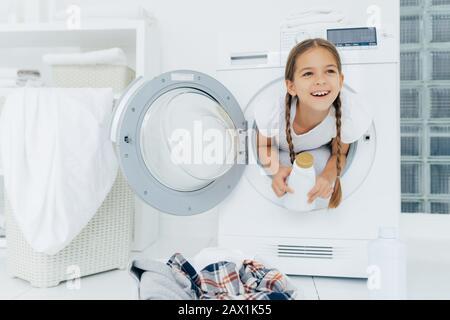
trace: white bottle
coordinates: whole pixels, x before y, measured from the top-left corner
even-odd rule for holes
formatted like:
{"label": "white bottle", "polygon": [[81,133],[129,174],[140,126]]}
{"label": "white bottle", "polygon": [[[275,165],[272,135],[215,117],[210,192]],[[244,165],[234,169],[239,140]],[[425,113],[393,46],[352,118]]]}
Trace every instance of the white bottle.
{"label": "white bottle", "polygon": [[304,152],[297,155],[293,165],[292,170],[287,180],[287,185],[294,190],[294,193],[285,193],[283,200],[284,206],[288,209],[294,211],[299,211],[304,212],[313,210],[315,207],[315,201],[308,203],[308,192],[314,187],[316,178],[313,163],[314,165],[314,158],[310,153]]}
{"label": "white bottle", "polygon": [[368,274],[368,280],[369,298],[376,300],[402,300],[406,299],[406,246],[398,238],[397,229],[392,227],[384,227],[379,229],[379,234],[378,239],[370,241],[368,245],[369,265],[367,270]]}

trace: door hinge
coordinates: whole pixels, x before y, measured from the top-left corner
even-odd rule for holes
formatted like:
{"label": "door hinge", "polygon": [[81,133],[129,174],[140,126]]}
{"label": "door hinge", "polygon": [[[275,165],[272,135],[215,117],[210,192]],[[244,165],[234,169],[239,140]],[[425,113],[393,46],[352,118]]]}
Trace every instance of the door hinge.
{"label": "door hinge", "polygon": [[249,122],[245,121],[244,128],[239,128],[238,131],[238,147],[237,164],[243,164],[247,165],[248,163],[248,123]]}

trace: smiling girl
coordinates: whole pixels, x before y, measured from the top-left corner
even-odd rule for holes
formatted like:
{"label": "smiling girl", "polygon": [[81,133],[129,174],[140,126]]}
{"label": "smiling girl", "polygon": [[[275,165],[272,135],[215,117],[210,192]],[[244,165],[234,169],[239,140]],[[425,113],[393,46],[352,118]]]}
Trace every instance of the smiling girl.
{"label": "smiling girl", "polygon": [[[255,114],[255,118],[258,128],[258,151],[260,162],[273,176],[272,187],[275,193],[279,198],[287,192],[295,192],[286,184],[286,179],[290,174],[296,155],[300,152],[308,150],[319,151],[331,145],[331,152],[322,171],[317,175],[315,185],[308,193],[309,202],[314,201],[317,197],[330,198],[328,208],[335,208],[340,204],[342,197],[340,178],[345,165],[350,143],[358,140],[369,128],[372,121],[368,111],[357,100],[356,94],[347,90],[343,90],[344,78],[340,56],[334,45],[326,40],[317,38],[306,40],[296,45],[289,54],[285,70],[285,77],[286,93],[284,98],[274,106],[262,106]],[[290,165],[280,163],[279,150],[289,152]],[[278,136],[273,132],[279,132]]]}

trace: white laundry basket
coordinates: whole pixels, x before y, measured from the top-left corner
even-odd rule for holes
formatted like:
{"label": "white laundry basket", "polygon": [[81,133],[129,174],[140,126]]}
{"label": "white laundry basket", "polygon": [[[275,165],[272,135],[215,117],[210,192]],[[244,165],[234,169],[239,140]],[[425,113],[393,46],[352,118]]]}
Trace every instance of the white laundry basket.
{"label": "white laundry basket", "polygon": [[60,87],[112,87],[114,93],[120,93],[135,77],[135,71],[126,66],[118,65],[103,65],[51,65],[52,71],[53,82],[55,86]]}
{"label": "white laundry basket", "polygon": [[68,246],[56,254],[50,255],[34,251],[27,242],[18,226],[8,202],[6,200],[6,228],[7,250],[7,270],[10,275],[29,281],[34,287],[49,287],[58,285],[62,281],[119,268],[126,269],[129,258],[132,234],[134,202],[134,196],[123,176],[119,173],[111,190],[101,206],[87,225]]}
{"label": "white laundry basket", "polygon": [[[125,269],[129,261],[134,221],[134,195],[119,169],[115,183],[101,206],[87,225],[75,238],[72,242],[57,254],[51,255],[35,252],[26,241],[14,218],[14,214],[9,206],[7,194],[5,195],[6,203],[5,209],[6,217],[7,269],[10,275],[29,281],[34,287],[47,287],[56,286],[62,281],[76,278],[114,269]],[[125,66],[106,65],[78,66],[54,66],[54,87],[95,87],[99,88],[112,87],[115,92],[122,92],[134,77],[134,71]]]}

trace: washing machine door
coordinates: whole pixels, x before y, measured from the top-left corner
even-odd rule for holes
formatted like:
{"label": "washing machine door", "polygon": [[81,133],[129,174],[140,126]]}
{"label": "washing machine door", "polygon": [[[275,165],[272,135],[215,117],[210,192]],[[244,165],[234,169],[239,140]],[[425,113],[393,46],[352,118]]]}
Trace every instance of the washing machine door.
{"label": "washing machine door", "polygon": [[245,167],[245,141],[246,121],[239,105],[227,88],[210,76],[195,71],[181,70],[163,74],[151,80],[139,78],[133,82],[122,96],[114,113],[111,129],[111,138],[115,145],[121,168],[130,186],[141,199],[158,210],[175,215],[191,215],[200,213],[212,208],[222,201],[233,189],[241,177]]}

